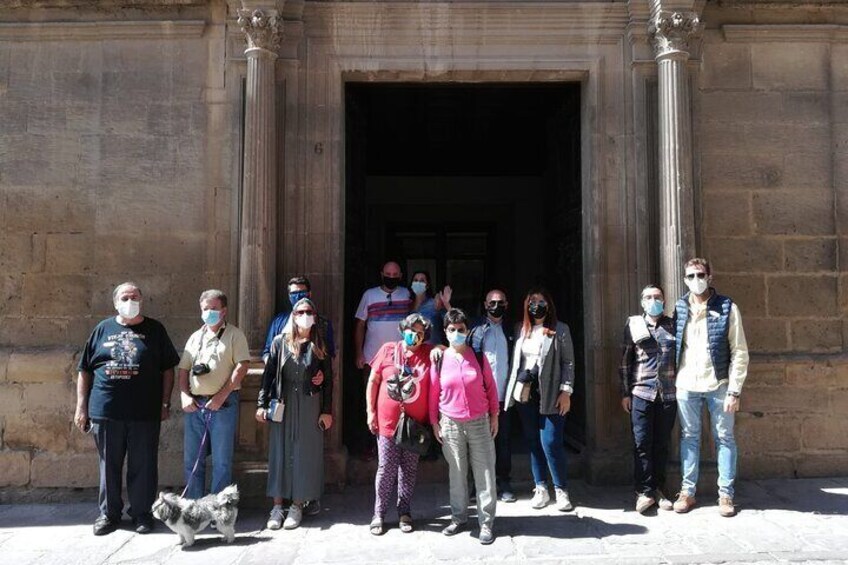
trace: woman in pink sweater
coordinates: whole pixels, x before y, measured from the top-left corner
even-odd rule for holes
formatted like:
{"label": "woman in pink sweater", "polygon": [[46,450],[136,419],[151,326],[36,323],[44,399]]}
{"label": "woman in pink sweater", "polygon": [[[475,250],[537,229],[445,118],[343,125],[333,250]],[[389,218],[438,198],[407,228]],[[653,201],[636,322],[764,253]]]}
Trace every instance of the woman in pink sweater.
{"label": "woman in pink sweater", "polygon": [[478,358],[466,342],[468,334],[468,318],[462,310],[450,309],[444,317],[445,332],[450,346],[443,354],[440,361],[432,365],[429,410],[435,438],[442,444],[443,452],[449,467],[451,522],[443,531],[444,536],[452,536],[466,527],[468,516],[468,489],[466,479],[470,465],[475,482],[480,530],[479,541],[486,545],[494,542],[493,527],[496,505],[495,458],[494,438],[498,430],[498,394],[491,367],[485,357]]}

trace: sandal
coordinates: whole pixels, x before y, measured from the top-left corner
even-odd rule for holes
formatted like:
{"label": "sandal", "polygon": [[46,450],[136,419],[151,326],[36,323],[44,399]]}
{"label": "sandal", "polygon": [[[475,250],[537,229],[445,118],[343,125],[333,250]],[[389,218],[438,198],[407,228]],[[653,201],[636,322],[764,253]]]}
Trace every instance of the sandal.
{"label": "sandal", "polygon": [[371,534],[377,536],[383,535],[385,532],[383,521],[379,517],[374,517],[371,522],[369,526]]}
{"label": "sandal", "polygon": [[399,517],[399,526],[400,530],[404,533],[408,533],[412,532],[414,528],[413,524],[413,520],[409,514],[405,514]]}

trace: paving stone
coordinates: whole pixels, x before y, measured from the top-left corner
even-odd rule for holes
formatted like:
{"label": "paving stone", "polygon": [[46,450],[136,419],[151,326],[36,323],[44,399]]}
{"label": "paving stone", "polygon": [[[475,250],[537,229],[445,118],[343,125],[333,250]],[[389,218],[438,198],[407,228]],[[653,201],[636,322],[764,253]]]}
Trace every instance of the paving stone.
{"label": "paving stone", "polygon": [[130,521],[123,521],[122,530],[101,538],[91,535],[91,525],[98,512],[94,501],[82,504],[8,505],[0,507],[0,548],[3,563],[151,565],[238,565],[305,563],[403,563],[408,565],[506,563],[552,564],[583,563],[589,564],[696,563],[836,562],[848,560],[848,479],[741,481],[738,485],[740,514],[731,520],[720,517],[713,502],[702,498],[701,505],[685,516],[667,512],[639,515],[629,509],[611,507],[614,501],[631,501],[628,487],[596,488],[577,483],[570,488],[582,501],[576,512],[563,514],[550,507],[538,511],[530,508],[525,498],[514,504],[499,504],[500,515],[496,520],[497,541],[485,548],[476,541],[476,527],[448,540],[438,532],[447,521],[446,484],[429,484],[419,487],[415,502],[418,530],[408,536],[392,526],[383,537],[372,537],[367,529],[373,496],[370,488],[349,489],[347,493],[327,495],[323,500],[326,511],[314,519],[307,517],[299,530],[271,532],[263,529],[268,508],[242,508],[235,544],[226,545],[212,529],[200,534],[193,548],[178,548],[176,535],[160,525],[152,535],[140,536],[131,531]]}

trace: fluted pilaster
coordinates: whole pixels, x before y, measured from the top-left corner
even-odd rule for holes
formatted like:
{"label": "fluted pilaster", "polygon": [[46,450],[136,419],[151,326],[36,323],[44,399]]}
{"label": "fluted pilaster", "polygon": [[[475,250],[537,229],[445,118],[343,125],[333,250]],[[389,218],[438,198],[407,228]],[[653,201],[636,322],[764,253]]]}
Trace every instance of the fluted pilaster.
{"label": "fluted pilaster", "polygon": [[689,42],[701,30],[697,14],[660,11],[653,18],[650,25],[658,65],[659,125],[659,137],[660,277],[669,301],[683,293],[683,262],[696,252],[693,180],[692,120],[687,62],[690,56]]}
{"label": "fluted pilaster", "polygon": [[247,336],[251,349],[260,349],[264,340],[266,326],[275,313],[276,211],[277,154],[276,139],[275,62],[280,41],[282,20],[275,15],[258,10],[251,11],[241,10],[238,22],[246,36],[247,46],[245,53],[247,60],[245,103],[243,183],[241,216],[239,278],[239,326]]}

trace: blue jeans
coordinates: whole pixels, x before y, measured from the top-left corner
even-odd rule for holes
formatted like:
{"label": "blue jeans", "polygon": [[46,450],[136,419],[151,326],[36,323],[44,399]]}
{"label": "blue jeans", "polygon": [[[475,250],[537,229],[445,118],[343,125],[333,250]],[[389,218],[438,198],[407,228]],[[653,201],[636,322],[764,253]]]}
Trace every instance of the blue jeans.
{"label": "blue jeans", "polygon": [[695,495],[699,472],[699,465],[702,409],[706,404],[717,452],[718,482],[718,491],[721,496],[733,497],[737,462],[737,448],[734,436],[735,413],[724,412],[723,407],[727,392],[726,384],[715,391],[704,393],[691,392],[677,389],[678,409],[681,427],[681,465],[682,481],[681,492],[691,496]]}
{"label": "blue jeans", "polygon": [[[184,429],[184,473],[186,484],[190,485],[186,493],[187,498],[198,499],[208,492],[218,493],[232,482],[232,466],[235,438],[239,409],[239,395],[237,391],[233,391],[218,411],[199,410],[185,414]],[[212,473],[211,490],[206,491],[205,460],[211,445]],[[206,445],[201,451],[200,446],[204,433],[206,416],[210,417]],[[199,459],[193,479],[192,472],[199,453]]]}
{"label": "blue jeans", "polygon": [[550,415],[540,415],[538,399],[531,398],[529,402],[516,404],[522,426],[524,436],[530,452],[531,469],[536,485],[547,485],[547,473],[549,469],[555,487],[565,489],[567,484],[567,457],[564,445],[564,437],[565,417],[558,414]]}

